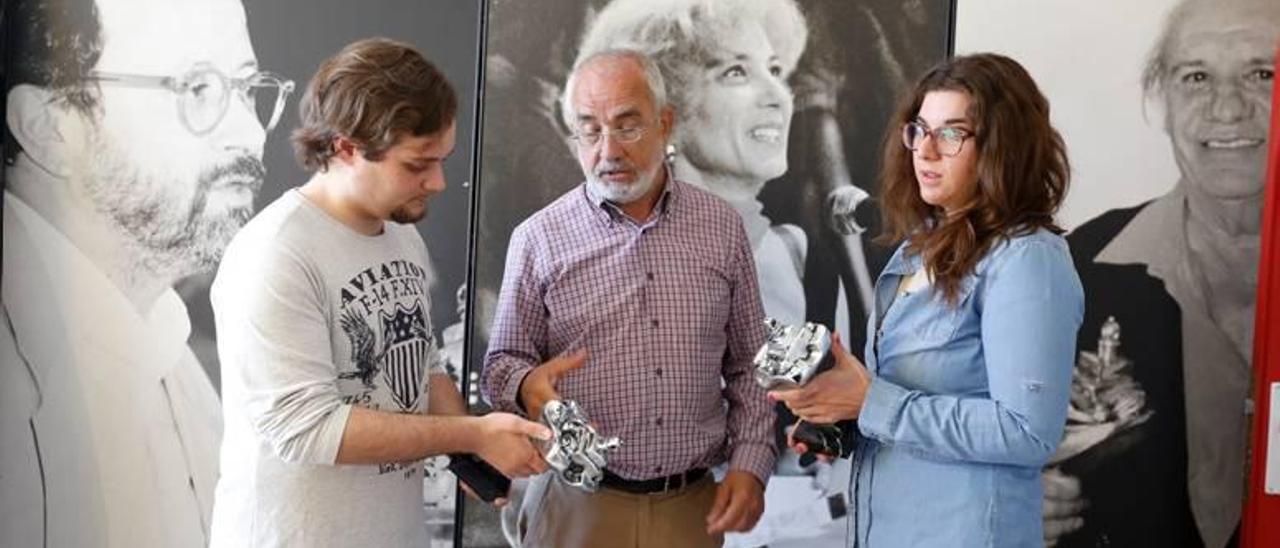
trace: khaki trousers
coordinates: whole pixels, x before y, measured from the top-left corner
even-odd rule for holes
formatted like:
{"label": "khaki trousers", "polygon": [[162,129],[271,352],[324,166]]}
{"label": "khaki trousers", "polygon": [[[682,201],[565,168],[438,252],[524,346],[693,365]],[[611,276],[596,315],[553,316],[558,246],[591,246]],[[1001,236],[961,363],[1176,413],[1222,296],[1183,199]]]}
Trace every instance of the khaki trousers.
{"label": "khaki trousers", "polygon": [[566,485],[557,479],[544,477],[536,479],[546,481],[545,489],[541,490],[540,500],[532,501],[537,507],[523,541],[524,547],[551,548],[688,548],[721,547],[723,535],[709,536],[706,532],[706,518],[714,502],[717,485],[709,472],[705,477],[678,491],[645,495],[628,493],[603,487],[594,494]]}

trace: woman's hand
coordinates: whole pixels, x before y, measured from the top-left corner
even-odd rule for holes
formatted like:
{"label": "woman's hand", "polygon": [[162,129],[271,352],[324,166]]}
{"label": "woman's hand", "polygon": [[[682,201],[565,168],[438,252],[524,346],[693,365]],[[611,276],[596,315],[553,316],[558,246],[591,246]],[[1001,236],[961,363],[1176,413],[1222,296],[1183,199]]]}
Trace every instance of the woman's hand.
{"label": "woman's hand", "polygon": [[[787,446],[798,455],[804,455],[809,452],[809,448],[804,442],[798,441],[794,438],[794,433],[805,421],[799,418],[792,426],[786,427],[785,431],[787,435]],[[832,461],[834,457],[821,453],[814,453],[815,458],[821,462],[828,463]]]}
{"label": "woman's hand", "polygon": [[832,424],[841,420],[857,418],[862,407],[871,378],[865,367],[845,349],[838,334],[832,333],[832,347],[835,363],[831,369],[817,375],[801,388],[771,391],[767,394],[772,401],[781,401],[796,415],[806,421],[818,424]]}

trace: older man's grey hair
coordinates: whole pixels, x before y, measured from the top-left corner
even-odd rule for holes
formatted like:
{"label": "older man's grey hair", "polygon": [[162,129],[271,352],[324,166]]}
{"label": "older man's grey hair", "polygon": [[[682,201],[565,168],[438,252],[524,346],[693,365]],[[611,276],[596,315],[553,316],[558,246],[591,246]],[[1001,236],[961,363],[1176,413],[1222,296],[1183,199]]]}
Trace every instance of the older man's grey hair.
{"label": "older man's grey hair", "polygon": [[561,108],[563,120],[570,130],[574,129],[577,121],[573,102],[573,96],[579,71],[585,66],[606,60],[617,61],[629,60],[638,64],[642,71],[655,109],[658,113],[668,105],[665,80],[661,71],[655,63],[644,53],[634,49],[620,48],[611,48],[595,52],[576,61],[565,86],[561,99]]}
{"label": "older man's grey hair", "polygon": [[679,118],[692,115],[696,96],[702,89],[700,74],[722,51],[721,38],[726,35],[741,32],[746,25],[757,24],[762,28],[781,65],[784,76],[789,76],[794,70],[807,44],[809,26],[795,0],[613,0],[603,8],[587,27],[580,44],[579,58],[588,58],[597,52],[619,47],[636,50],[648,55],[661,70],[666,83],[669,102]]}
{"label": "older man's grey hair", "polygon": [[1192,17],[1201,10],[1229,10],[1237,13],[1242,21],[1257,18],[1274,22],[1280,30],[1280,0],[1183,0],[1170,11],[1160,34],[1148,56],[1142,75],[1142,88],[1152,98],[1163,99],[1166,91],[1164,84],[1173,68],[1170,57],[1172,48],[1184,25],[1188,24]]}

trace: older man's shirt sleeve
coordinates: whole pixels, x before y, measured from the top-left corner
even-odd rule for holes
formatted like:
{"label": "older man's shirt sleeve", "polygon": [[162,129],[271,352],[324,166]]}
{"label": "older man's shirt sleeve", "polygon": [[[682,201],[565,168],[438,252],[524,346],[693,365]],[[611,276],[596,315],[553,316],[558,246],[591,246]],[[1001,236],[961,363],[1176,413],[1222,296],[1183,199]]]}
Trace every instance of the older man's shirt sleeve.
{"label": "older man's shirt sleeve", "polygon": [[1028,241],[1009,250],[986,279],[982,304],[981,333],[990,397],[934,395],[908,389],[878,376],[870,385],[859,419],[859,428],[865,435],[947,460],[1039,467],[1053,454],[1063,434],[1074,360],[1077,331],[1083,318],[1083,291],[1066,248]]}
{"label": "older man's shirt sleeve", "polygon": [[766,485],[777,456],[777,448],[773,441],[776,416],[763,388],[754,379],[752,359],[766,338],[763,310],[754,261],[745,231],[739,222],[736,227],[729,268],[732,286],[726,354],[723,362],[724,395],[729,407],[728,414],[730,469],[749,471]]}
{"label": "older man's shirt sleeve", "polygon": [[491,406],[498,410],[513,413],[524,413],[518,399],[520,386],[529,371],[543,361],[548,322],[543,298],[544,286],[537,271],[540,257],[539,240],[531,226],[525,222],[514,231],[509,244],[503,279],[481,378],[482,393]]}

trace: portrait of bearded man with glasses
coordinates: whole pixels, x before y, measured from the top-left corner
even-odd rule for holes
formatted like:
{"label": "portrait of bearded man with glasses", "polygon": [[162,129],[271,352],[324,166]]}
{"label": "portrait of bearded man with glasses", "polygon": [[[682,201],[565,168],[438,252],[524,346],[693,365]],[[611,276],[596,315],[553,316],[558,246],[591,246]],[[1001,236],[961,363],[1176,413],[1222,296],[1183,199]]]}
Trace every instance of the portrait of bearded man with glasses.
{"label": "portrait of bearded man with glasses", "polygon": [[0,335],[0,524],[4,545],[26,546],[193,546],[206,544],[222,425],[217,392],[189,345],[190,323],[186,307],[174,288],[179,279],[213,270],[233,235],[250,217],[265,174],[262,158],[266,136],[280,118],[294,83],[259,69],[240,0],[16,0],[3,7],[8,36],[2,299],[4,320]]}

